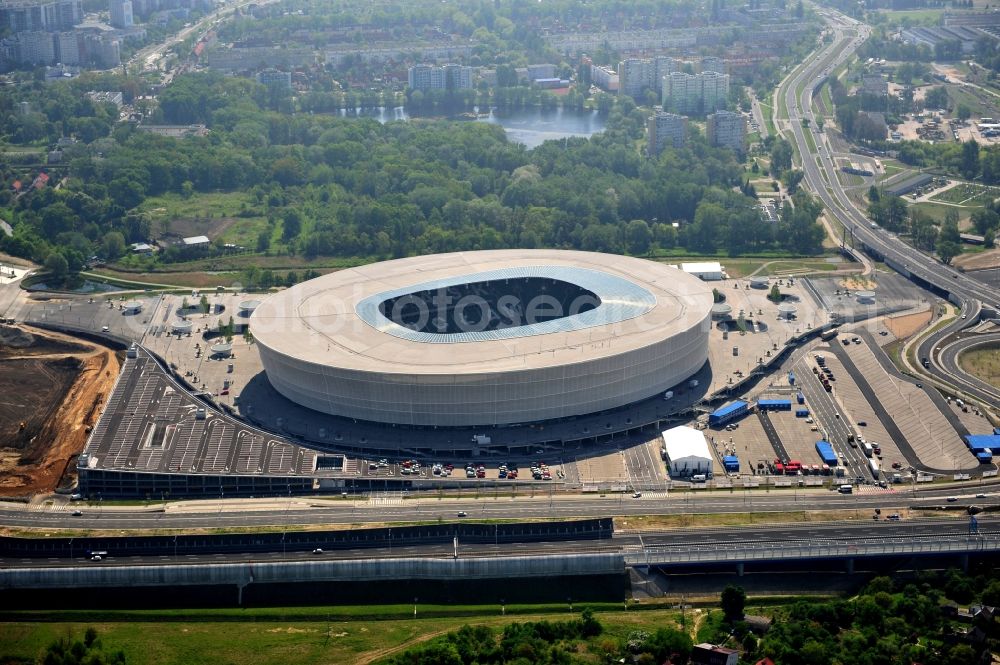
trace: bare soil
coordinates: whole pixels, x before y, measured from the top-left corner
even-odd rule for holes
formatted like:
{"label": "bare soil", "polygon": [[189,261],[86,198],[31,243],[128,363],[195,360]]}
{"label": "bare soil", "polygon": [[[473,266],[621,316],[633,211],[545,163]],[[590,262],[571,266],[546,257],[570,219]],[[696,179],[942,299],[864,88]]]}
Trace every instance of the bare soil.
{"label": "bare soil", "polygon": [[179,218],[171,220],[169,233],[163,237],[164,239],[189,237],[203,235],[212,240],[220,236],[238,220],[234,217],[223,217],[219,218]]}
{"label": "bare soil", "polygon": [[83,450],[89,428],[96,423],[104,400],[111,390],[119,371],[119,360],[111,349],[95,345],[79,343],[71,337],[24,327],[17,331],[3,330],[3,336],[11,345],[0,344],[0,439],[5,447],[0,450],[0,496],[21,496],[55,490],[71,461]]}
{"label": "bare soil", "polygon": [[965,254],[955,258],[953,262],[954,267],[968,271],[1000,267],[1000,248],[975,253]]}
{"label": "bare soil", "polygon": [[930,322],[933,314],[929,311],[893,317],[888,317],[885,321],[886,328],[898,339],[905,339],[915,334],[926,327]]}

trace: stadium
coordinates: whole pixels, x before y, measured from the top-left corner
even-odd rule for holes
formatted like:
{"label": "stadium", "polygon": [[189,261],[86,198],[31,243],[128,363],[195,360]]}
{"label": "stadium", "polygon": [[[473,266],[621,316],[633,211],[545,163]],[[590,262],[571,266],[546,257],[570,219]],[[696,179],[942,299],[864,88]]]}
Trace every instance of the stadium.
{"label": "stadium", "polygon": [[268,382],[290,401],[322,413],[383,424],[444,428],[509,425],[561,419],[613,409],[648,398],[682,383],[702,368],[707,359],[712,299],[711,287],[676,268],[636,258],[575,251],[537,250],[497,250],[435,255],[401,259],[347,269],[305,282],[269,297],[254,310],[250,323]]}

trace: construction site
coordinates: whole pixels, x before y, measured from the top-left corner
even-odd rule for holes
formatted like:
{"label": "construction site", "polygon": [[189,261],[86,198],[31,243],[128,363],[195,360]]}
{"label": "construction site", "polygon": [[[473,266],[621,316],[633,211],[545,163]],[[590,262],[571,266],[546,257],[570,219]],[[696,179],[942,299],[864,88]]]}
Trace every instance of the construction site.
{"label": "construction site", "polygon": [[88,434],[99,417],[104,400],[111,391],[119,374],[120,360],[112,349],[26,326],[14,327],[0,326],[0,439],[0,496],[24,496],[70,486],[75,482],[76,460],[83,448]]}

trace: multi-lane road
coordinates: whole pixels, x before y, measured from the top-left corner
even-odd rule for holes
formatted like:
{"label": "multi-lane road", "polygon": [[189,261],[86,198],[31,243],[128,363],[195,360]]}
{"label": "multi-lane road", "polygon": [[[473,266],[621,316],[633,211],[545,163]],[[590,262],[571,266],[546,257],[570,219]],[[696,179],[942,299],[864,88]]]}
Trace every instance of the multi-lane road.
{"label": "multi-lane road", "polygon": [[887,490],[868,488],[847,496],[826,489],[798,488],[767,490],[736,490],[701,494],[691,491],[672,491],[636,499],[626,494],[599,496],[560,495],[510,496],[447,499],[419,498],[401,499],[398,494],[374,497],[370,500],[322,500],[290,499],[285,505],[275,499],[258,511],[236,500],[221,501],[197,510],[171,505],[166,507],[71,505],[40,511],[6,505],[0,506],[0,523],[6,526],[60,529],[135,530],[254,527],[293,527],[310,524],[347,524],[490,519],[529,520],[624,516],[657,515],[728,513],[781,513],[798,510],[843,510],[898,509],[917,506],[946,506],[961,508],[971,504],[984,506],[1000,504],[1000,495],[990,486],[915,490],[912,486],[896,485]]}
{"label": "multi-lane road", "polygon": [[[832,544],[873,544],[927,542],[967,538],[970,534],[969,521],[950,518],[905,519],[890,522],[884,512],[879,520],[866,519],[833,521],[816,523],[790,523],[760,521],[758,538],[748,537],[747,527],[698,527],[669,530],[620,531],[609,539],[566,540],[539,542],[469,543],[457,542],[416,544],[411,541],[392,546],[314,551],[311,544],[294,545],[288,549],[277,548],[269,552],[237,552],[190,554],[121,555],[111,551],[98,562],[90,562],[86,548],[63,557],[0,558],[0,567],[43,567],[73,565],[101,566],[191,564],[207,564],[251,560],[258,562],[289,560],[360,559],[407,557],[430,557],[529,556],[589,553],[619,553],[655,550],[660,555],[687,552],[693,548],[736,549],[751,546],[756,542],[770,542],[774,534],[780,533],[782,543],[792,546],[816,546]],[[994,538],[1000,534],[1000,519],[979,517],[975,538]]]}
{"label": "multi-lane road", "polygon": [[[811,58],[794,70],[782,83],[776,96],[779,105],[783,105],[788,119],[783,129],[793,140],[800,156],[806,186],[822,200],[828,214],[840,221],[857,242],[864,244],[871,252],[884,258],[887,264],[903,274],[949,294],[962,308],[962,314],[927,342],[933,345],[976,321],[982,304],[1000,311],[1000,293],[985,288],[982,283],[947,266],[903,242],[893,235],[873,226],[864,213],[846,193],[837,176],[838,167],[832,154],[828,138],[818,127],[812,104],[813,91],[839,66],[853,56],[854,52],[870,35],[870,27],[831,9],[821,9],[834,37],[833,41],[819,49]],[[986,389],[968,380],[956,365],[939,367],[938,378],[984,401],[996,401],[998,393],[995,389]],[[811,133],[816,149],[810,149],[807,133]],[[807,126],[803,126],[803,119],[808,120]]]}

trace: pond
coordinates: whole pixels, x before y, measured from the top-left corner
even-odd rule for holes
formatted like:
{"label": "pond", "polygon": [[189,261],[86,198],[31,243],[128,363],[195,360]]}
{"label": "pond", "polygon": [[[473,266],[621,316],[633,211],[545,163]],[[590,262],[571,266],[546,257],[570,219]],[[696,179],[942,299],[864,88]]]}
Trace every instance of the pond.
{"label": "pond", "polygon": [[[552,109],[531,108],[509,111],[500,111],[493,109],[488,113],[477,114],[476,121],[502,125],[510,140],[524,144],[529,150],[548,140],[557,140],[569,137],[588,137],[605,129],[605,119],[596,111],[556,108]],[[381,123],[392,121],[408,121],[411,117],[402,106],[392,108],[382,107],[369,110],[358,110],[349,114],[345,109],[340,112],[341,117],[362,117],[375,119]]]}
{"label": "pond", "polygon": [[67,282],[69,283],[60,285],[52,286],[43,281],[38,281],[24,286],[25,290],[32,291],[57,291],[84,294],[105,293],[126,290],[121,287],[115,286],[111,284],[89,280]]}

